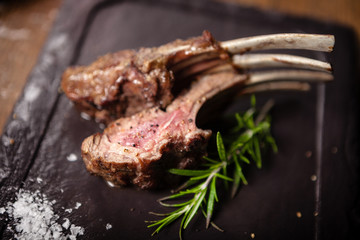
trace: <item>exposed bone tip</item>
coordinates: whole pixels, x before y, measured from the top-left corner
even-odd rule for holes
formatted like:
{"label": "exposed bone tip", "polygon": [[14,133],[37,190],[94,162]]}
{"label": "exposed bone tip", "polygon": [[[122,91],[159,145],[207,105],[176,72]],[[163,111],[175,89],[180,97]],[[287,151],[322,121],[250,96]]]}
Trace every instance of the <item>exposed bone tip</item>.
{"label": "exposed bone tip", "polygon": [[292,33],[284,33],[282,34],[274,34],[251,37],[236,39],[228,41],[222,42],[221,46],[228,51],[233,54],[238,53],[243,53],[249,50],[281,49],[299,49],[321,51],[332,51],[335,41],[335,37],[332,35],[310,34]]}
{"label": "exposed bone tip", "polygon": [[333,35],[325,35],[329,38],[330,42],[330,43],[328,47],[328,52],[332,52],[334,50],[335,42],[335,36]]}
{"label": "exposed bone tip", "polygon": [[331,63],[328,64],[330,65],[327,70],[327,71],[332,73],[333,72],[333,68]]}

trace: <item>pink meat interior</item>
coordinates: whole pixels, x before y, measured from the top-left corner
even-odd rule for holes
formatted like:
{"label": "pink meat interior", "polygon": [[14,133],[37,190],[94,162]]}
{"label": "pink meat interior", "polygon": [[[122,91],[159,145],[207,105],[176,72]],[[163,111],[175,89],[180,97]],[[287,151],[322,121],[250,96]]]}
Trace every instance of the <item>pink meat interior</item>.
{"label": "pink meat interior", "polygon": [[171,138],[177,138],[179,135],[179,133],[186,133],[191,131],[195,129],[194,119],[189,118],[189,113],[185,111],[180,108],[170,113],[163,112],[161,111],[157,112],[157,117],[156,117],[149,121],[140,122],[138,125],[124,127],[114,124],[110,127],[115,127],[117,131],[110,131],[112,135],[108,135],[108,137],[111,142],[115,142],[122,146],[127,147],[142,148],[146,147],[146,149],[150,150],[149,147],[153,146],[165,137],[168,139]]}

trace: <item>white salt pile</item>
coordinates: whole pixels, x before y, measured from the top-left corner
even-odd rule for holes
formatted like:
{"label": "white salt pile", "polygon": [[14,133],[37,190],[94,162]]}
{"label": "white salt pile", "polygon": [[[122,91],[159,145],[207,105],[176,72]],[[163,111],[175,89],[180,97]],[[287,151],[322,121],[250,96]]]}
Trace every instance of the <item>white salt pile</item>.
{"label": "white salt pile", "polygon": [[15,239],[75,239],[79,236],[84,234],[84,228],[71,224],[69,218],[64,218],[59,222],[63,222],[62,225],[58,223],[59,217],[53,210],[53,205],[56,201],[55,200],[51,201],[47,199],[46,195],[40,193],[39,191],[31,192],[27,190],[20,189],[16,196],[15,202],[10,202],[4,207],[0,207],[0,214],[7,214],[9,219],[12,220],[12,224],[8,226],[8,230],[13,232]]}

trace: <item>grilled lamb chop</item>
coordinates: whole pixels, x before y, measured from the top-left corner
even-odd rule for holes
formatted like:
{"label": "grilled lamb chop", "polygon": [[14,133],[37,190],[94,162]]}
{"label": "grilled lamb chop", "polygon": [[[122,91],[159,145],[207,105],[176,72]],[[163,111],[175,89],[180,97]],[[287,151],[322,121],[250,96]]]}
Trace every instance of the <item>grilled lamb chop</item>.
{"label": "grilled lamb chop", "polygon": [[[174,168],[192,168],[198,166],[201,161],[201,157],[205,155],[208,140],[211,135],[211,131],[197,128],[196,123],[197,113],[207,99],[229,88],[252,86],[251,92],[258,90],[255,85],[258,81],[265,82],[278,79],[276,76],[255,75],[251,76],[237,73],[234,69],[205,74],[193,84],[189,91],[175,99],[164,111],[156,107],[145,110],[128,118],[121,118],[111,123],[102,133],[98,133],[85,139],[82,145],[82,157],[89,172],[100,176],[116,185],[124,185],[133,184],[145,189],[167,186],[173,182],[174,176],[169,174],[167,169]],[[288,72],[291,79],[308,80],[310,76],[301,72]],[[329,75],[312,75],[312,77],[320,77],[316,80],[324,81],[331,80]],[[294,86],[282,84],[271,88],[284,88],[289,89]],[[301,85],[294,88],[301,90],[306,90],[308,85]],[[304,83],[293,82],[299,84]]]}
{"label": "grilled lamb chop", "polygon": [[[194,54],[199,54],[211,49],[213,57],[220,58],[228,58],[227,54],[218,45],[209,32],[205,31],[202,36],[185,40],[177,40],[173,42],[157,48],[141,48],[137,51],[133,50],[125,50],[110,54],[101,57],[90,65],[86,67],[81,66],[68,68],[63,75],[62,82],[62,88],[68,97],[73,101],[80,111],[84,112],[100,121],[109,122],[123,116],[130,116],[146,108],[157,106],[164,108],[172,101],[173,97],[172,90],[174,83],[173,71],[169,68],[179,62],[190,57]],[[193,49],[190,53],[189,49]]]}
{"label": "grilled lamb chop", "polygon": [[[306,81],[325,81],[332,80],[330,64],[300,57],[285,55],[263,55],[259,58],[254,53],[247,56],[247,60],[240,56],[234,56],[230,62],[218,64],[214,68],[212,62],[204,61],[204,55],[196,56],[189,61],[181,62],[175,66],[183,65],[181,69],[191,68],[191,64],[204,65],[201,71],[208,69],[201,74],[197,74],[197,80],[193,82],[190,88],[181,94],[164,110],[159,107],[149,108],[129,117],[121,118],[113,122],[101,133],[95,134],[85,139],[82,145],[82,156],[86,166],[89,171],[117,185],[133,184],[144,189],[159,187],[171,184],[173,178],[166,169],[173,168],[190,168],[198,165],[202,156],[206,154],[206,146],[212,131],[199,129],[196,125],[196,119],[199,110],[208,99],[227,89],[240,89],[242,93],[276,89],[289,89],[306,90],[310,87]],[[228,52],[241,51],[240,45],[246,49],[250,46],[254,49],[272,48],[291,47],[317,50],[332,49],[334,42],[331,36],[326,37],[332,39],[325,44],[316,37],[304,42],[304,35],[298,36],[290,36],[269,35],[263,41],[262,37],[239,40],[232,49],[231,41],[221,44]],[[299,70],[287,70],[265,71],[246,74],[235,67],[250,68],[279,65],[313,69],[317,71]],[[269,46],[264,45],[265,41],[269,41]],[[198,71],[190,70],[191,74]]]}
{"label": "grilled lamb chop", "polygon": [[207,142],[211,134],[211,130],[201,130],[196,127],[196,115],[204,101],[216,93],[224,87],[229,87],[244,80],[245,75],[239,75],[232,71],[226,71],[219,73],[206,75],[193,85],[188,93],[174,100],[164,111],[156,107],[145,110],[130,117],[122,118],[110,124],[102,134],[96,134],[85,139],[82,145],[82,156],[89,171],[103,177],[107,180],[119,185],[132,183],[143,188],[153,188],[169,181],[169,175],[165,169],[174,168],[184,168],[195,167],[201,157],[205,154]]}
{"label": "grilled lamb chop", "polygon": [[73,101],[80,111],[84,112],[98,120],[107,123],[123,116],[130,116],[145,109],[157,106],[164,109],[180,91],[191,80],[190,76],[226,62],[230,62],[239,68],[277,66],[294,66],[329,71],[330,65],[316,60],[286,55],[263,54],[235,55],[255,50],[283,48],[302,49],[329,51],[331,47],[332,37],[327,35],[287,34],[281,34],[269,35],[238,39],[224,42],[216,42],[208,31],[204,31],[202,36],[185,40],[177,40],[171,43],[155,48],[142,48],[137,51],[133,50],[125,50],[115,53],[105,55],[87,67],[70,67],[64,72],[61,86],[67,96]]}

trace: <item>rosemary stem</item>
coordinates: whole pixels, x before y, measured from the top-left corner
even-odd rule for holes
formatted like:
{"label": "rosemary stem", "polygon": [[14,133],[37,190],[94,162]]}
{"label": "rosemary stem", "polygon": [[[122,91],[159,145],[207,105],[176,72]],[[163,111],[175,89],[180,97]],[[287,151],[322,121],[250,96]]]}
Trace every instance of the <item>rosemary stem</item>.
{"label": "rosemary stem", "polygon": [[255,121],[256,126],[257,125],[262,121],[264,120],[268,113],[270,111],[274,104],[274,100],[272,99],[270,99],[270,100],[266,102],[266,103],[262,108],[259,113]]}
{"label": "rosemary stem", "polygon": [[213,170],[204,183],[203,182],[202,189],[203,189],[207,188],[210,183],[210,182],[216,174],[217,173],[224,167],[226,167],[228,164],[227,160],[225,163],[225,161],[221,163],[221,165],[215,169]]}
{"label": "rosemary stem", "polygon": [[[179,231],[179,238],[182,239],[181,233],[189,224],[197,212],[201,210],[206,220],[206,228],[215,224],[211,221],[215,204],[218,200],[216,185],[222,180],[227,191],[228,181],[232,182],[231,196],[234,197],[239,188],[241,183],[247,184],[247,181],[242,171],[241,162],[250,164],[251,160],[254,161],[258,168],[261,168],[261,155],[260,148],[262,143],[266,143],[273,147],[275,153],[277,148],[275,142],[270,133],[270,119],[266,116],[274,104],[272,100],[268,101],[258,113],[255,108],[256,102],[254,96],[251,101],[252,107],[243,114],[236,114],[235,117],[238,123],[233,132],[238,134],[238,136],[229,136],[226,146],[219,131],[216,135],[216,142],[218,157],[215,159],[203,156],[208,161],[204,165],[207,169],[194,170],[186,169],[169,169],[170,172],[177,175],[191,177],[187,181],[176,190],[172,192],[173,194],[158,200],[164,207],[175,207],[179,209],[163,215],[165,217],[154,222],[147,227],[158,226],[154,233],[157,233],[166,226],[182,216]],[[174,200],[182,197],[191,197],[183,202],[165,203],[162,201]],[[234,166],[232,174],[228,172],[228,168],[233,164]],[[215,225],[216,230],[220,228]],[[228,140],[232,140],[231,144]]]}

